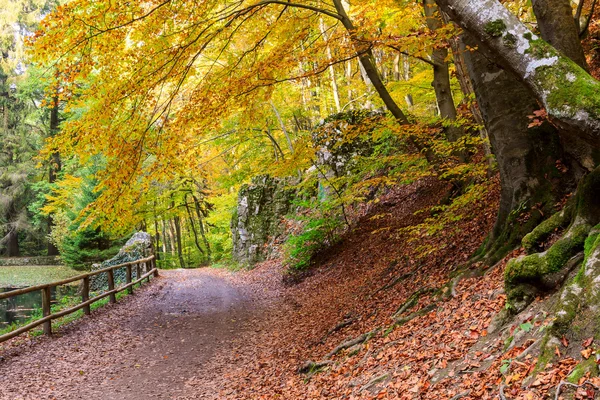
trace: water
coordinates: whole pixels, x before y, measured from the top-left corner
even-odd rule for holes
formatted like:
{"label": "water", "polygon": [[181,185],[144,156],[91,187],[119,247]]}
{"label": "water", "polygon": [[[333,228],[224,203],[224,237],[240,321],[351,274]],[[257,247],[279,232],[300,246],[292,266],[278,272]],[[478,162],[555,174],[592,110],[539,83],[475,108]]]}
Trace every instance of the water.
{"label": "water", "polygon": [[[42,303],[41,291],[40,290],[28,293],[5,299],[0,300],[0,330],[13,323],[22,323],[26,321],[37,312],[40,316]],[[67,286],[51,287],[51,295],[52,303],[60,302],[65,297],[73,297],[77,290],[77,286]],[[19,288],[0,288],[0,293],[8,292]]]}

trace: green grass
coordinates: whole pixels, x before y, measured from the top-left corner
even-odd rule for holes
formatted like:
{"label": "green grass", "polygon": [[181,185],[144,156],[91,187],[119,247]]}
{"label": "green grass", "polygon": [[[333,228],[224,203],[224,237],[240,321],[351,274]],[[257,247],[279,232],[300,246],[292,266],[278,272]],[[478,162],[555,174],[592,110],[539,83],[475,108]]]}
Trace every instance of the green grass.
{"label": "green grass", "polygon": [[24,287],[48,283],[69,278],[82,274],[83,272],[74,270],[65,266],[1,266],[0,269],[0,287]]}

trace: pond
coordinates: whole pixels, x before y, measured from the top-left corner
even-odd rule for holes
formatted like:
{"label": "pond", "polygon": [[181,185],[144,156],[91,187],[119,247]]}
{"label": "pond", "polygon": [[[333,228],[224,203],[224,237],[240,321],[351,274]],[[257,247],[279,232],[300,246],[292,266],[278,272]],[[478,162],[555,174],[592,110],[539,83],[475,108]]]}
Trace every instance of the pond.
{"label": "pond", "polygon": [[[22,323],[26,321],[37,312],[41,315],[41,307],[42,303],[41,290],[32,292],[5,299],[0,300],[0,330],[8,326],[13,323]],[[51,288],[51,295],[52,303],[60,302],[64,297],[72,297],[76,294],[78,287],[71,285],[66,285]],[[0,293],[8,292],[19,288],[14,287],[8,288],[0,288]]]}

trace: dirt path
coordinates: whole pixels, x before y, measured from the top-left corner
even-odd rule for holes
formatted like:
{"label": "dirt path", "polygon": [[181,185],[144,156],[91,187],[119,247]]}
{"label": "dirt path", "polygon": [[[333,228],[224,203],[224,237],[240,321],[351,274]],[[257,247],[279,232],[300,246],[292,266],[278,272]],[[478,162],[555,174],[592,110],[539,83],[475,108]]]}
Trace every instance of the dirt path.
{"label": "dirt path", "polygon": [[[118,399],[122,400],[179,398],[191,395],[191,388],[186,384],[197,377],[220,373],[213,367],[207,369],[207,364],[217,351],[226,351],[241,339],[257,314],[256,305],[229,278],[228,274],[216,269],[164,271],[158,281],[117,305],[107,307],[63,330],[58,337],[42,338],[33,343],[27,341],[0,352],[0,399],[12,400],[19,399]],[[205,398],[218,397],[207,393]]]}

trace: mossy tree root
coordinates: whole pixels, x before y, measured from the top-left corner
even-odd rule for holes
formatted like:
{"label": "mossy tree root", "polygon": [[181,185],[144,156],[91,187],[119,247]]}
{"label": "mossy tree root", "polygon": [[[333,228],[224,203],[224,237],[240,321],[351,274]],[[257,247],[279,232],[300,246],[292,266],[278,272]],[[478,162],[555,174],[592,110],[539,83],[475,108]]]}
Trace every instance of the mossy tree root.
{"label": "mossy tree root", "polygon": [[557,230],[563,228],[567,228],[572,219],[574,208],[574,202],[570,201],[562,210],[554,214],[535,228],[522,239],[522,245],[528,254],[533,254],[540,250],[541,243]]}
{"label": "mossy tree root", "polygon": [[546,235],[560,225],[566,225],[565,220],[571,213],[570,224],[564,236],[555,243],[546,251],[519,257],[510,261],[505,269],[505,287],[508,299],[508,306],[511,311],[520,312],[532,301],[538,293],[552,289],[559,282],[552,278],[553,274],[560,273],[571,258],[584,249],[584,245],[593,227],[600,222],[600,199],[596,193],[600,193],[600,166],[585,177],[580,184],[577,190],[572,211],[567,210],[541,225],[528,237],[524,246],[533,248],[538,240]]}

